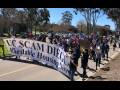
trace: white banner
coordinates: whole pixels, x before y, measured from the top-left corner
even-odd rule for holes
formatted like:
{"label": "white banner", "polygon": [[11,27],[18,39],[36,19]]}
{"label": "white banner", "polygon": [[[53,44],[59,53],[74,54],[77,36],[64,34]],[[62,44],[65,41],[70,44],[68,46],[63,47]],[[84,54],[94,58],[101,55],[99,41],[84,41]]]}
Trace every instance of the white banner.
{"label": "white banner", "polygon": [[16,39],[10,38],[8,39],[4,39],[4,41],[7,47],[9,54],[16,55],[14,56],[19,56],[28,57],[34,60],[41,61],[46,63],[52,66],[56,69],[61,72],[67,76],[69,76],[68,71],[70,62],[70,58],[67,57],[66,52],[65,52],[59,47],[55,45],[46,43],[44,42],[37,41],[31,40],[22,39],[14,38]]}

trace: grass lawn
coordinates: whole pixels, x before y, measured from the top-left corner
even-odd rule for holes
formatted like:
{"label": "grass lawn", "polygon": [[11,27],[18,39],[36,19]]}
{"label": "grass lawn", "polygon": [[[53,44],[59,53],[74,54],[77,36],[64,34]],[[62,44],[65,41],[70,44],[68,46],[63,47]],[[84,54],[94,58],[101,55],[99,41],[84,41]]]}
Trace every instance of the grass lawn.
{"label": "grass lawn", "polygon": [[[32,31],[32,34],[35,34],[35,31]],[[42,33],[48,33],[46,32],[39,32]],[[37,30],[36,33],[39,33]]]}
{"label": "grass lawn", "polygon": [[7,37],[8,35],[8,33],[3,33],[4,37]]}
{"label": "grass lawn", "polygon": [[[10,55],[8,52],[6,45],[4,43],[4,51],[5,55]],[[3,56],[2,46],[1,48],[0,46],[0,56]]]}

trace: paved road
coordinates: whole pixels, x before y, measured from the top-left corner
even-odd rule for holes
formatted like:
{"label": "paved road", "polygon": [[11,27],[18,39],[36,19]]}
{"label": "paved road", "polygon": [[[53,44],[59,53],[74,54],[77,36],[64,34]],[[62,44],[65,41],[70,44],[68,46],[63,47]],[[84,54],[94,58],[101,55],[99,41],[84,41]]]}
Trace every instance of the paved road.
{"label": "paved road", "polygon": [[[70,81],[69,78],[64,75],[50,66],[45,66],[45,63],[39,62],[34,62],[31,60],[27,60],[26,57],[21,57],[21,60],[17,60],[13,58],[15,58],[15,56],[9,56],[11,57],[6,57],[6,58],[4,61],[1,56],[0,59],[0,81]],[[81,78],[82,76],[83,70],[84,69],[80,68],[81,63],[81,59],[79,59],[79,64],[77,70],[77,72],[75,72],[75,80],[77,80]],[[87,72],[96,72],[96,70],[94,68],[96,64],[93,60],[89,60],[88,63],[89,69],[88,67]],[[114,50],[113,52],[112,46],[111,44],[110,49],[110,51],[108,56],[110,57],[111,56],[119,49],[117,47],[115,52]],[[104,64],[103,61],[102,64]]]}

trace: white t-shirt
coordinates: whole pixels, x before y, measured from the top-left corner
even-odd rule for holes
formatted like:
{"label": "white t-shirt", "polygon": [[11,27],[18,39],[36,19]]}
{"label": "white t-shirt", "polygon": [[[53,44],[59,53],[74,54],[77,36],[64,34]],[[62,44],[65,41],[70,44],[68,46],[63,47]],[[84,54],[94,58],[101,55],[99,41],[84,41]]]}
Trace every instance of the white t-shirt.
{"label": "white t-shirt", "polygon": [[67,38],[67,44],[69,44],[69,40]]}

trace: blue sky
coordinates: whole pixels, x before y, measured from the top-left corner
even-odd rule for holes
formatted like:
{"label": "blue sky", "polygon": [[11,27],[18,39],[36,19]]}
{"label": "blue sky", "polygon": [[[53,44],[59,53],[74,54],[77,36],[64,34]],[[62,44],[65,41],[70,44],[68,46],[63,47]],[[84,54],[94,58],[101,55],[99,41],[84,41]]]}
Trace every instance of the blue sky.
{"label": "blue sky", "polygon": [[[50,21],[51,23],[54,22],[56,23],[61,20],[62,16],[61,12],[62,13],[64,13],[66,11],[70,11],[70,12],[73,16],[71,23],[72,25],[76,26],[77,22],[80,20],[84,19],[85,21],[85,19],[78,11],[78,13],[76,16],[75,13],[72,11],[76,9],[70,8],[46,8],[49,10],[50,14]],[[106,25],[110,25],[111,26],[111,30],[114,30],[115,28],[114,23],[111,19],[107,19],[107,15],[104,15],[99,18],[98,19],[96,24],[102,26]],[[18,8],[18,10],[21,10],[23,8]]]}

